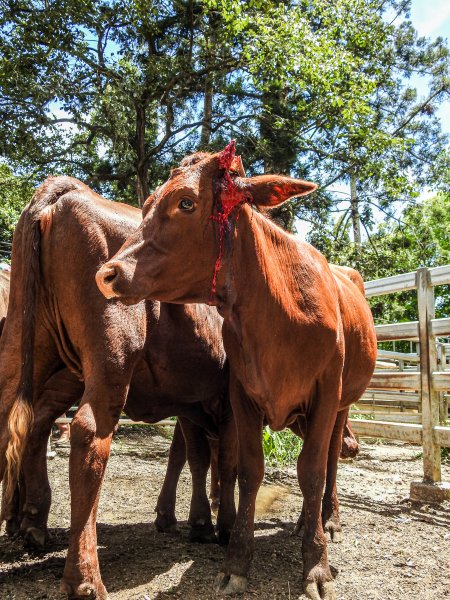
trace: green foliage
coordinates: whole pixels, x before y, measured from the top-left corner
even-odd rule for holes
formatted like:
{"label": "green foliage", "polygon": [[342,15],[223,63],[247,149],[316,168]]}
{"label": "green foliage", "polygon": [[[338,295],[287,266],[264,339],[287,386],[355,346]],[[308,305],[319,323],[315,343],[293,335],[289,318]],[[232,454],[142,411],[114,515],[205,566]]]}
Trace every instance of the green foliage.
{"label": "green foliage", "polygon": [[4,164],[0,164],[0,256],[2,260],[9,259],[11,248],[13,232],[20,215],[25,205],[30,201],[33,191],[33,186],[27,178],[23,177],[15,176],[10,168]]}
{"label": "green foliage", "polygon": [[267,425],[263,431],[263,447],[266,464],[270,466],[284,466],[295,463],[302,447],[302,439],[288,429],[278,432],[273,432]]}
{"label": "green foliage", "polygon": [[[320,248],[332,263],[356,267],[366,281],[402,273],[414,271],[420,267],[432,267],[450,264],[450,193],[441,193],[425,201],[409,204],[397,220],[388,219],[380,224],[372,235],[358,249],[350,240],[349,223],[343,224],[342,219],[332,220],[319,233],[312,231],[311,242]],[[385,296],[371,298],[370,302],[375,322],[384,323],[408,321],[417,319],[417,300],[415,292],[404,292]],[[440,286],[435,288],[436,304],[436,314],[438,318],[450,316],[450,293],[449,286]]]}
{"label": "green foliage", "polygon": [[[5,126],[0,132],[0,153],[12,164],[33,170],[41,176],[60,172],[75,175],[112,197],[142,203],[149,191],[167,177],[169,168],[185,153],[201,148],[218,149],[235,136],[249,172],[275,171],[308,177],[320,183],[322,190],[306,203],[297,201],[282,211],[282,222],[291,229],[295,215],[321,222],[321,215],[340,202],[331,189],[333,182],[358,178],[358,211],[364,226],[371,228],[373,205],[388,209],[393,200],[414,196],[422,185],[444,181],[442,174],[450,163],[435,111],[449,89],[448,50],[443,40],[430,41],[419,38],[408,20],[409,2],[366,0],[265,1],[209,0],[197,1],[87,0],[41,1],[7,0],[0,15],[0,118]],[[429,77],[430,94],[422,100],[405,81],[413,75]]]}

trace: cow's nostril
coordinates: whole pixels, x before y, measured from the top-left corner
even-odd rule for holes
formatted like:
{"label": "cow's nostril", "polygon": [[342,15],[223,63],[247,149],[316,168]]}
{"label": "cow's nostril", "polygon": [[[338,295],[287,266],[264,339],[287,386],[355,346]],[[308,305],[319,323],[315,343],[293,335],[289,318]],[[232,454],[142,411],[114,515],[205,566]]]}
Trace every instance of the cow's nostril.
{"label": "cow's nostril", "polygon": [[115,269],[111,269],[104,277],[104,282],[107,284],[111,283],[117,276],[117,272]]}

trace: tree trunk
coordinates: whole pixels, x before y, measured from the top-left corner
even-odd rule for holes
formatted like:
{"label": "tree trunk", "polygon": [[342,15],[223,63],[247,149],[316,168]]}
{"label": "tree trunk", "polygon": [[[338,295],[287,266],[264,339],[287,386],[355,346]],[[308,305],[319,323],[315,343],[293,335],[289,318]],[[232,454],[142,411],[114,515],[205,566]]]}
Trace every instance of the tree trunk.
{"label": "tree trunk", "polygon": [[355,246],[359,251],[361,244],[361,238],[360,219],[358,207],[358,203],[356,183],[356,176],[352,173],[350,176],[350,184],[351,206],[351,214],[353,231],[353,235]]}
{"label": "tree trunk", "polygon": [[148,181],[148,163],[145,151],[145,121],[146,115],[144,106],[141,105],[137,107],[136,120],[136,144],[137,164],[136,168],[137,182],[137,193],[139,206],[142,207],[149,194]]}
{"label": "tree trunk", "polygon": [[210,141],[211,133],[212,116],[213,94],[213,76],[210,72],[206,77],[204,96],[204,104],[202,124],[201,134],[200,147],[203,148],[207,147]]}

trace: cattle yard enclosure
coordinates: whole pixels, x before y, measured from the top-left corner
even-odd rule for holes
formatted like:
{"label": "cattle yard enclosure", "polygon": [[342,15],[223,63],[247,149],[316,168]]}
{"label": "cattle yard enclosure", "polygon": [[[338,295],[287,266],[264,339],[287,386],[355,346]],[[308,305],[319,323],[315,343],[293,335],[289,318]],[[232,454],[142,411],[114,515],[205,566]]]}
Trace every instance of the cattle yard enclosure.
{"label": "cattle yard enclosure", "polygon": [[[418,320],[375,326],[378,342],[393,342],[403,340],[415,342],[418,352],[402,352],[379,350],[376,370],[366,393],[351,413],[350,422],[355,433],[365,437],[397,440],[419,445],[423,447],[423,482],[411,482],[411,499],[422,501],[441,501],[450,497],[450,484],[442,482],[441,469],[441,447],[450,448],[450,425],[447,393],[450,389],[450,366],[447,359],[450,355],[450,344],[437,342],[435,338],[450,337],[450,318],[435,319],[434,286],[450,284],[450,265],[433,268],[419,268],[417,271],[366,282],[366,298],[413,290],[417,290]],[[120,425],[135,424],[129,419],[124,418],[119,421]],[[159,425],[173,426],[176,421],[164,420]],[[61,418],[56,422],[70,422],[71,418]]]}
{"label": "cattle yard enclosure", "polygon": [[[450,391],[450,370],[447,366],[446,353],[448,346],[436,342],[436,338],[450,336],[450,318],[436,319],[434,286],[450,284],[450,265],[433,268],[421,268],[416,271],[372,281],[366,282],[366,298],[398,292],[417,290],[418,321],[376,325],[377,338],[379,342],[406,340],[417,342],[418,353],[379,351],[377,366],[368,391],[363,398],[356,411],[352,413],[353,417],[366,414],[368,402],[385,410],[393,405],[401,409],[398,413],[373,411],[370,419],[351,418],[352,427],[358,435],[399,440],[423,445],[423,482],[411,482],[411,500],[440,501],[449,497],[450,487],[448,483],[443,483],[441,476],[441,447],[450,447],[450,425],[446,392]],[[385,419],[379,420],[378,415]]]}

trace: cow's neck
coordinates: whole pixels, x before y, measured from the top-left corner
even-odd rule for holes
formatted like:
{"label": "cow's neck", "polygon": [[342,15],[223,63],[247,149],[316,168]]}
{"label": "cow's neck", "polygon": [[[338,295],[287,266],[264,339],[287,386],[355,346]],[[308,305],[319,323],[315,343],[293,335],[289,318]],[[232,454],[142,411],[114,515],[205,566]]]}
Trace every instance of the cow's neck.
{"label": "cow's neck", "polygon": [[[322,302],[323,288],[316,282],[331,275],[324,258],[309,245],[300,243],[245,205],[237,221],[231,256],[227,264],[226,300],[221,310],[225,320],[224,333],[225,348],[231,365],[248,394],[258,403],[273,427],[277,429],[285,425],[290,414],[297,409],[301,412],[309,401],[317,377],[316,366],[316,352],[327,353],[331,350],[321,346],[333,344],[333,338],[318,332],[324,328],[323,315],[334,311],[327,297]],[[301,387],[292,384],[292,373],[302,382]],[[317,347],[312,342],[313,338],[318,340]]]}

